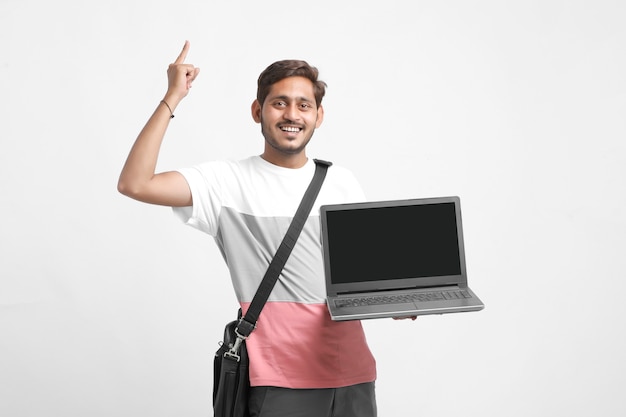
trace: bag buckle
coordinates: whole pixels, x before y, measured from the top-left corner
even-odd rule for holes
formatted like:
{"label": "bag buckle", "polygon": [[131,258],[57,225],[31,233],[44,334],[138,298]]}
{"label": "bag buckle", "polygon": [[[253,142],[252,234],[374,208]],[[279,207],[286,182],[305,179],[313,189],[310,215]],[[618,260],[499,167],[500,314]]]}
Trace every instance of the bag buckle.
{"label": "bag buckle", "polygon": [[239,351],[242,344],[248,337],[238,331],[239,326],[243,326],[244,332],[248,330],[248,335],[256,326],[246,321],[242,318],[237,326],[234,330],[237,337],[234,343],[227,352],[224,353],[224,357],[235,360],[235,361],[239,362],[241,358],[240,359]]}
{"label": "bag buckle", "polygon": [[234,343],[227,352],[224,353],[224,357],[227,358],[235,360],[237,362],[239,362],[241,358],[240,359],[239,350],[241,346],[241,345],[246,338],[235,331],[237,335],[237,338]]}

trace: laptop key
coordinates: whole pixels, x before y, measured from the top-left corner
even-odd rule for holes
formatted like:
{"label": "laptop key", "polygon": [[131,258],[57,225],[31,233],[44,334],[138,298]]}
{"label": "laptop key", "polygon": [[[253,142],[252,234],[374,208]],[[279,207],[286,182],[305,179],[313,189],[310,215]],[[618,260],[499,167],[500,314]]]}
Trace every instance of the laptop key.
{"label": "laptop key", "polygon": [[468,291],[464,290],[458,290],[456,291],[447,291],[443,292],[443,294],[446,300],[451,300],[468,298],[472,298],[471,294]]}

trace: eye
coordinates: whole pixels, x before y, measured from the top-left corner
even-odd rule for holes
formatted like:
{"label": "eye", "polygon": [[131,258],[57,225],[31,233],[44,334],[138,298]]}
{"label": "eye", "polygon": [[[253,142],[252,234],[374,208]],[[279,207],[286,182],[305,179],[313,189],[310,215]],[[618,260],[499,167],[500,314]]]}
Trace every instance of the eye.
{"label": "eye", "polygon": [[276,101],[275,103],[274,101],[274,106],[277,107],[284,107],[286,106],[286,102],[282,101]]}
{"label": "eye", "polygon": [[306,110],[313,108],[311,107],[313,106],[309,103],[301,103],[300,105],[301,109]]}

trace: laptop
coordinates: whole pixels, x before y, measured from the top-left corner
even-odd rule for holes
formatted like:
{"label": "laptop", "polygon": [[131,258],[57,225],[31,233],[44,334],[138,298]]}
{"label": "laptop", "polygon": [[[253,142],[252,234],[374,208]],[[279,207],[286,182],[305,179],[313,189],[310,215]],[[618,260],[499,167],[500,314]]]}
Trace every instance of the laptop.
{"label": "laptop", "polygon": [[336,321],[355,320],[478,311],[485,306],[472,290],[468,287],[459,196],[444,197],[367,202],[347,204],[322,205],[320,209],[321,234],[326,284],[327,304],[332,319]]}

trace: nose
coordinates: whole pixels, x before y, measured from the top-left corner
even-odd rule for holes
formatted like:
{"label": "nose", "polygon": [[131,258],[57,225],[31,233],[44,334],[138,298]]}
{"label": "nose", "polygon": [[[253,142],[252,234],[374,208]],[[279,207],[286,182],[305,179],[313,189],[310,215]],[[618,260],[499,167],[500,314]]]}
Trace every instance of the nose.
{"label": "nose", "polygon": [[300,116],[297,106],[297,104],[291,103],[285,107],[283,114],[283,118],[286,120],[295,122],[299,120]]}

